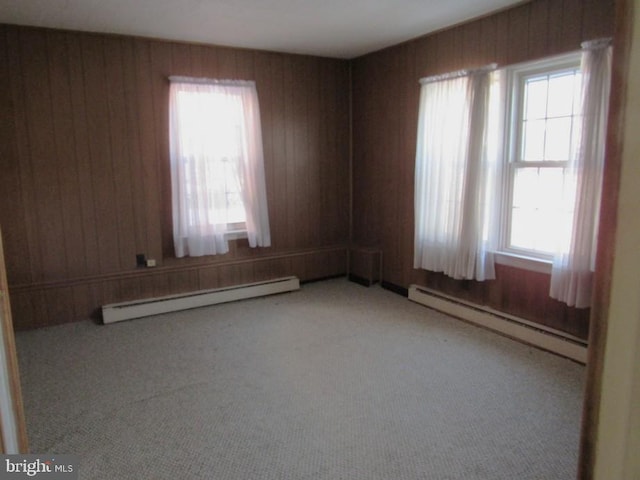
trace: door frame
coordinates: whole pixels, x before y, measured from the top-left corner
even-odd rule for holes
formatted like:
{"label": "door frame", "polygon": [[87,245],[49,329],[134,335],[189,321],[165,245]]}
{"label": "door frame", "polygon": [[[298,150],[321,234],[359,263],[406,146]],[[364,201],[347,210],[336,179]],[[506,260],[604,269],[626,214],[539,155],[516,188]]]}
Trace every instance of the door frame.
{"label": "door frame", "polygon": [[11,311],[2,237],[2,233],[0,228],[0,321],[1,325],[0,336],[0,452],[7,454],[28,453],[28,443],[20,379]]}

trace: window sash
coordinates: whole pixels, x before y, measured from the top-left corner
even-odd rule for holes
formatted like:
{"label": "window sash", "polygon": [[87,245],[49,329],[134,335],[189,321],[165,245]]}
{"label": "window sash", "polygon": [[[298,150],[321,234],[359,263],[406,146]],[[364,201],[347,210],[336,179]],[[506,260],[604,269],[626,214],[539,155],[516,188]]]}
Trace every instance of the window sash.
{"label": "window sash", "polygon": [[[525,108],[525,94],[526,82],[536,78],[547,78],[547,88],[549,78],[579,72],[580,64],[579,54],[572,54],[540,62],[530,63],[507,69],[506,77],[507,85],[506,92],[507,98],[506,103],[507,107],[506,118],[508,133],[505,137],[506,167],[502,198],[502,217],[500,239],[500,251],[550,262],[557,248],[549,243],[542,249],[537,247],[539,241],[531,242],[535,245],[528,249],[514,241],[513,234],[517,221],[514,217],[514,204],[516,181],[519,173],[528,169],[540,172],[562,169],[565,173],[571,156],[575,154],[576,136],[576,128],[580,123],[580,115],[572,105],[571,125],[570,129],[572,137],[569,142],[569,158],[555,159],[546,159],[544,154],[537,160],[527,160],[524,154],[524,127],[526,119]],[[572,188],[563,182],[564,195],[570,194]],[[574,85],[574,94],[579,93],[579,86]],[[546,106],[544,120],[549,118]],[[574,104],[579,97],[574,95]],[[565,226],[556,224],[556,229]],[[545,226],[543,222],[539,222],[541,228]],[[552,218],[546,224],[553,224]],[[541,196],[546,193],[541,191]]]}
{"label": "window sash", "polygon": [[[221,198],[216,202],[210,202],[211,213],[207,217],[209,225],[227,226],[236,230],[246,228],[246,208],[242,199],[242,190],[240,186],[240,158],[211,158],[207,159],[183,157],[182,162],[184,163],[187,177],[185,183],[186,188],[184,193],[190,226],[194,227],[201,223],[196,220],[195,210],[193,206],[197,197],[209,197],[213,190],[208,180],[196,180],[188,177],[194,169],[188,167],[189,162],[214,164],[211,169],[217,177],[220,172],[224,171],[223,175],[219,176],[225,187],[219,189],[219,195],[224,195],[224,202]],[[233,207],[229,204],[229,196],[236,196],[240,206]],[[218,221],[222,218],[227,218],[224,222]],[[235,170],[229,173],[228,169]]]}

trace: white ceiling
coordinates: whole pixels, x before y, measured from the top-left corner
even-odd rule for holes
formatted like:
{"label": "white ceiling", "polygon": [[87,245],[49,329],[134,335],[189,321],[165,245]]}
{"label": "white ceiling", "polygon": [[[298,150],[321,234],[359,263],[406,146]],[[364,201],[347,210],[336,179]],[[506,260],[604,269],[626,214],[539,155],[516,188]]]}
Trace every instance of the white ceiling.
{"label": "white ceiling", "polygon": [[176,40],[342,58],[352,58],[518,3],[523,0],[0,0],[0,23],[6,23],[98,32],[115,33]]}

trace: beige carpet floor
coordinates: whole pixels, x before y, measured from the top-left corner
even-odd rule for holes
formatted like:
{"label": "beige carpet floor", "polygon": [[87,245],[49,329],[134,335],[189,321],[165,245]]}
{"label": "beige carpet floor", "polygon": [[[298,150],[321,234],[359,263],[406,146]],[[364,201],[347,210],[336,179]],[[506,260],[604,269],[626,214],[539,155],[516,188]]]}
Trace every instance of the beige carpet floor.
{"label": "beige carpet floor", "polygon": [[379,287],[366,288],[340,279],[304,285],[298,292],[102,326],[89,321],[18,333],[17,341],[31,449],[35,453],[78,454],[80,479],[382,480],[447,479],[566,480],[575,478],[584,367],[466,324],[413,303]]}

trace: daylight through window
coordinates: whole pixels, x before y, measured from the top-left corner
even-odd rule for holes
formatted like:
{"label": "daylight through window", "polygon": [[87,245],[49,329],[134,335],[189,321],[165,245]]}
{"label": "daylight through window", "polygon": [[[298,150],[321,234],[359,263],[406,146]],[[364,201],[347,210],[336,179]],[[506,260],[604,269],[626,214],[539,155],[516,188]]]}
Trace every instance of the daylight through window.
{"label": "daylight through window", "polygon": [[260,120],[257,94],[254,82],[226,81],[172,77],[170,92],[170,132],[174,244],[177,257],[220,254],[228,252],[228,239],[240,232],[248,237],[251,247],[271,245],[267,209]]}
{"label": "daylight through window", "polygon": [[580,97],[581,79],[578,56],[568,64],[554,65],[515,70],[511,73],[509,89],[512,96],[511,104],[509,147],[510,159],[508,163],[505,222],[503,248],[508,251],[549,259],[570,237],[571,222],[567,222],[574,212],[566,207],[575,196],[575,184],[566,173],[570,161],[577,152],[580,130]]}

